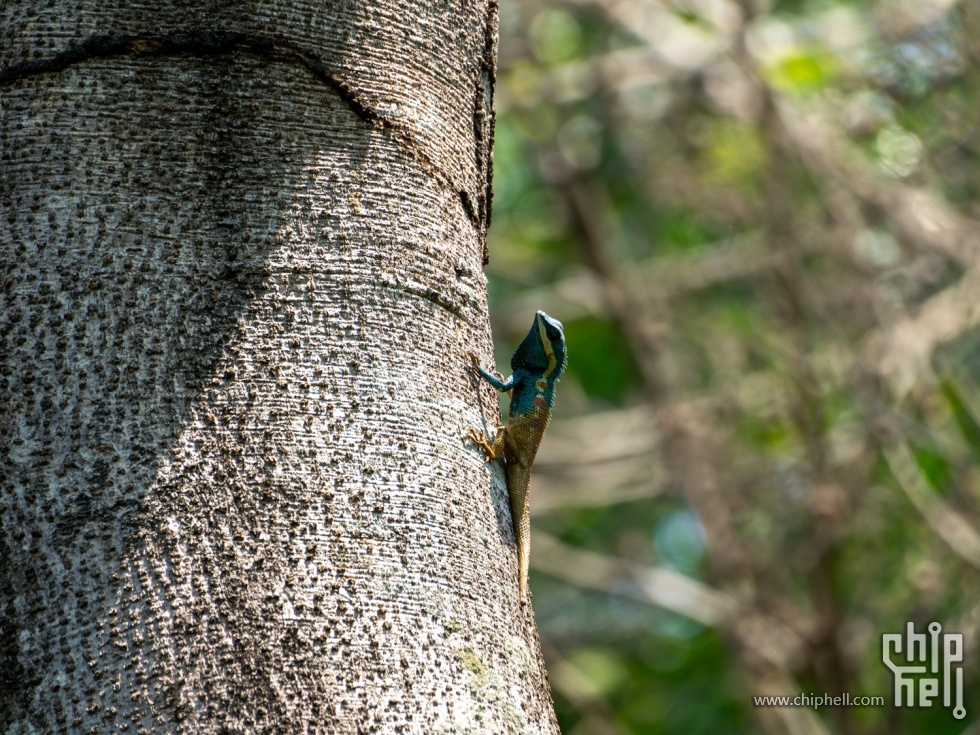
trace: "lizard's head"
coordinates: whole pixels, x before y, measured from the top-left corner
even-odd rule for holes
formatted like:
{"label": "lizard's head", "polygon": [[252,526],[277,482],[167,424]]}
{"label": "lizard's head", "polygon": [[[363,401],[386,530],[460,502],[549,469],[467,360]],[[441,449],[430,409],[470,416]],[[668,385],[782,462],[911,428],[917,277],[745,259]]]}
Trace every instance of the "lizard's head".
{"label": "lizard's head", "polygon": [[510,366],[514,372],[520,369],[540,375],[554,383],[561,378],[567,363],[567,356],[563,328],[560,322],[550,317],[542,311],[537,311],[533,325],[513,356]]}

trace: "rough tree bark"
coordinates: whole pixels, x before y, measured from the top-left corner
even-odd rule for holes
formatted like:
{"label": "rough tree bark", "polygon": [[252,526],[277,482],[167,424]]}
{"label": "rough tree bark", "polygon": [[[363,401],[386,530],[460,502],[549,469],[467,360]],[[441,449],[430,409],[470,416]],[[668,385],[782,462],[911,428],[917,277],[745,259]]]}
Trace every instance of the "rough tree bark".
{"label": "rough tree bark", "polygon": [[5,0],[0,7],[0,335],[0,730],[6,733],[91,732],[166,733],[306,732],[557,733],[530,608],[519,606],[513,535],[502,478],[463,437],[467,428],[490,424],[497,402],[465,372],[465,351],[491,356],[482,265],[488,217],[496,0],[413,0],[114,3],[81,0]]}

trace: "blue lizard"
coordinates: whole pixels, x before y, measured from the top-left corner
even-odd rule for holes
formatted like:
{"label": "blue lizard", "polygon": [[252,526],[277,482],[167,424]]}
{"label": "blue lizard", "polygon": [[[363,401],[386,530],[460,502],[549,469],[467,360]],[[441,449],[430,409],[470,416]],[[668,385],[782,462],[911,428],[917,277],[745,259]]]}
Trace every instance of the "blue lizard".
{"label": "blue lizard", "polygon": [[531,467],[550,419],[554,403],[556,383],[561,379],[567,364],[567,354],[562,324],[541,311],[537,311],[533,325],[511,359],[512,376],[506,380],[480,367],[474,354],[470,356],[477,373],[499,391],[509,392],[511,399],[507,425],[499,427],[492,444],[484,434],[471,429],[468,437],[486,452],[486,461],[504,458],[510,504],[518,550],[520,601],[526,601],[530,543],[529,506],[529,487]]}

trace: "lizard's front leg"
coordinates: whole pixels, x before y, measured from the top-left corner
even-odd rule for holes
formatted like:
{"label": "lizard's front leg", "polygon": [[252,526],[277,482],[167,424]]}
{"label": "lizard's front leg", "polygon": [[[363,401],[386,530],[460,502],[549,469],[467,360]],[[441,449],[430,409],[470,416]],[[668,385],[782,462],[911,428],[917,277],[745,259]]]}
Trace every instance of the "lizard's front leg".
{"label": "lizard's front leg", "polygon": [[470,370],[477,375],[481,377],[493,386],[496,390],[509,393],[513,388],[515,383],[514,376],[505,380],[501,374],[495,371],[492,373],[484,369],[480,366],[477,358],[473,352],[467,352],[471,362]]}

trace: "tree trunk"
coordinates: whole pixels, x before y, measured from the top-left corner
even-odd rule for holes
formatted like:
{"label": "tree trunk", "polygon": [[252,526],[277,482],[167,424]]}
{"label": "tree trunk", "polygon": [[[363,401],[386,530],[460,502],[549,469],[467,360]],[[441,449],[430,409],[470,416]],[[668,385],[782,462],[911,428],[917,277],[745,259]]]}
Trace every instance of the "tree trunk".
{"label": "tree trunk", "polygon": [[488,213],[496,0],[306,2],[111,4],[70,0],[6,0],[0,8],[0,253],[4,277],[0,333],[0,730],[6,733],[89,732],[557,733],[530,608],[519,605],[514,543],[503,478],[463,436],[495,415],[495,402],[465,371],[467,350],[490,360],[483,261]]}

